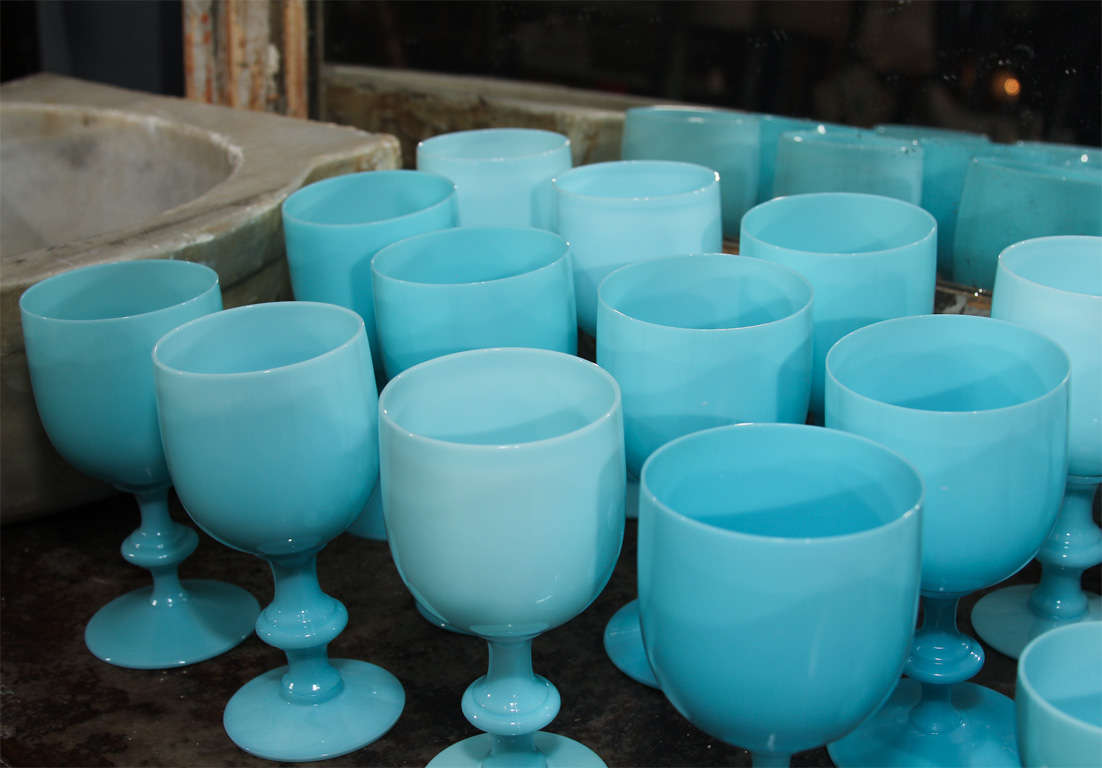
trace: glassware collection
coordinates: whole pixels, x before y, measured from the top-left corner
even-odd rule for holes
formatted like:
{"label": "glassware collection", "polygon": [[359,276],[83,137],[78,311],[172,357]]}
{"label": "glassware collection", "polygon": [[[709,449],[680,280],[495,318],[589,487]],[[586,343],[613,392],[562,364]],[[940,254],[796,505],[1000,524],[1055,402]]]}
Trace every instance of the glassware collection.
{"label": "glassware collection", "polygon": [[[455,696],[477,735],[441,749],[431,766],[604,766],[589,747],[545,730],[562,706],[558,689],[532,669],[532,640],[582,613],[606,586],[620,553],[627,517],[638,517],[638,597],[615,613],[603,635],[608,659],[633,680],[660,689],[679,713],[715,739],[750,750],[754,766],[787,765],[793,753],[826,745],[837,766],[1074,766],[1102,761],[1102,606],[1079,585],[1082,571],[1102,563],[1102,534],[1090,516],[1102,472],[1102,156],[1096,149],[1037,143],[997,144],[977,134],[900,125],[864,129],[708,108],[646,107],[626,111],[622,160],[573,167],[569,140],[546,130],[499,128],[442,134],[417,146],[417,169],[347,174],[306,185],[282,205],[293,300],[223,310],[217,273],[201,264],[152,259],[69,270],[29,287],[19,302],[35,402],[51,442],[72,465],[137,497],[142,523],[121,547],[125,559],[152,572],[154,584],[106,604],[86,626],[85,642],[95,657],[122,667],[165,670],[226,653],[252,632],[287,655],[287,664],[245,683],[224,706],[224,730],[240,749],[273,761],[313,761],[349,753],[380,738],[402,715],[406,694],[395,675],[366,661],[328,657],[349,613],[317,583],[316,557],[341,532],[385,540],[415,608],[438,627],[487,640],[488,671]],[[199,536],[168,515],[170,486],[195,524],[221,544],[265,559],[274,573],[274,601],[264,608],[237,586],[176,576]],[[957,629],[958,600],[1010,577],[1037,556],[1041,583],[989,592],[972,612],[976,634],[1019,662],[1016,701],[970,680],[984,664],[983,646]],[[933,314],[937,277],[993,293],[991,317]]]}

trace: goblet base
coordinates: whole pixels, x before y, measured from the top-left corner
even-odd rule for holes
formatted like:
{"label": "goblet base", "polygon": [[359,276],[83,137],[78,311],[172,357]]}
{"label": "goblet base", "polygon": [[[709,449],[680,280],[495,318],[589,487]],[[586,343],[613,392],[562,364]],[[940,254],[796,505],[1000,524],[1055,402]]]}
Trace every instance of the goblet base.
{"label": "goblet base", "polygon": [[187,598],[153,604],[153,586],[132,591],[111,601],[96,612],[85,628],[85,643],[93,655],[116,666],[138,669],[163,669],[183,666],[215,657],[237,645],[254,632],[254,624],[260,609],[256,599],[241,587],[212,580],[186,580],[181,583]]}
{"label": "goblet base", "polygon": [[911,711],[921,698],[921,684],[904,677],[880,710],[846,737],[827,746],[830,756],[840,768],[851,766],[920,766],[927,768],[942,766],[1001,768],[1013,768],[1019,765],[1016,735],[1015,705],[1012,699],[981,685],[964,682],[951,687],[951,701],[960,717],[960,724],[953,729],[932,733],[919,730],[910,721]]}
{"label": "goblet base", "polygon": [[416,609],[427,622],[438,628],[458,634],[465,635],[471,634],[452,625],[428,609],[419,601],[415,600]]}
{"label": "goblet base", "polygon": [[1029,599],[1035,585],[1018,585],[991,592],[979,600],[974,607],[971,618],[976,634],[999,652],[1012,658],[1018,658],[1028,643],[1041,634],[1057,627],[1084,621],[1102,621],[1102,596],[1087,593],[1087,609],[1081,617],[1071,620],[1056,619],[1038,616],[1032,612],[1029,606]]}
{"label": "goblet base", "polygon": [[226,705],[222,722],[229,738],[244,751],[268,760],[290,762],[310,761],[331,758],[362,748],[380,737],[393,726],[404,708],[405,696],[402,686],[392,674],[377,666],[365,662],[345,659],[331,659],[330,663],[339,671],[345,687],[335,697],[317,704],[293,703],[282,697],[282,678],[288,666],[273,669],[255,678],[240,688]]}
{"label": "goblet base", "polygon": [[659,686],[647,659],[642,637],[640,619],[637,600],[633,600],[625,605],[615,613],[606,626],[604,634],[604,645],[606,653],[619,670],[637,682],[655,688]]}
{"label": "goblet base", "polygon": [[381,494],[377,483],[376,487],[370,496],[362,512],[350,526],[346,529],[347,533],[370,540],[387,541],[387,535],[381,501]]}
{"label": "goblet base", "polygon": [[[597,754],[577,741],[558,735],[540,731],[534,734],[535,749],[545,758],[548,768],[607,768],[605,764]],[[489,759],[494,739],[490,734],[481,734],[453,744],[436,755],[428,764],[427,768],[477,768],[494,765]],[[507,765],[514,766],[518,764],[517,755],[509,755]],[[533,754],[534,763],[539,763],[539,757]]]}

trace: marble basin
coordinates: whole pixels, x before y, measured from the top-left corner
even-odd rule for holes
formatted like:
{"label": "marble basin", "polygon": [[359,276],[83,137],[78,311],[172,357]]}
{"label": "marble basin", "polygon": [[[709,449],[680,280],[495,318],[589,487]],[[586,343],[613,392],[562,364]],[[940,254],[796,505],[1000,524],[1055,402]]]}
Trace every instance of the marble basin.
{"label": "marble basin", "polygon": [[401,160],[399,143],[391,136],[345,127],[144,94],[52,75],[37,75],[0,86],[0,459],[0,521],[7,522],[90,501],[113,492],[107,486],[79,474],[55,453],[40,425],[30,390],[17,299],[28,286],[59,271],[94,263],[139,258],[175,258],[202,262],[219,271],[226,307],[291,297],[279,211],[282,201],[302,185],[327,176],[363,170],[398,168]]}

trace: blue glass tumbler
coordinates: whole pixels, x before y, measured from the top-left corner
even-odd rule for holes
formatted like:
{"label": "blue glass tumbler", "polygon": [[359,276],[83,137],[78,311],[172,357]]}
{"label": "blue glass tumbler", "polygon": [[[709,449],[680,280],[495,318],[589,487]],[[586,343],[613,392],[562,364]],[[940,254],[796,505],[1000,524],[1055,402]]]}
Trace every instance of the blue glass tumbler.
{"label": "blue glass tumbler", "polygon": [[158,338],[179,325],[222,309],[218,275],[207,266],[185,261],[152,259],[96,265],[67,271],[32,285],[19,299],[26,354],[36,406],[46,432],[59,454],[82,472],[136,496],[142,523],[122,544],[123,559],[152,573],[153,585],[120,596],[98,610],[85,627],[85,644],[96,657],[119,666],[141,669],[171,668],[200,661],[225,652],[248,637],[259,607],[254,597],[239,587],[211,580],[179,580],[178,565],[198,547],[197,532],[171,520],[167,499],[172,480],[165,459],[157,420],[151,352]]}
{"label": "blue glass tumbler", "polygon": [[[622,390],[628,476],[627,507],[629,518],[638,507],[639,474],[647,457],[667,441],[704,428],[740,422],[804,422],[807,413],[812,367],[812,289],[804,278],[784,266],[745,256],[705,254],[662,258],[625,266],[609,274],[599,287],[597,362],[616,378]],[[644,655],[636,600],[618,610],[607,624],[604,636],[605,651],[620,670],[637,681],[652,686],[657,684]]]}
{"label": "blue glass tumbler", "polygon": [[814,362],[810,411],[815,422],[822,423],[826,354],[837,340],[854,329],[885,319],[933,312],[936,283],[936,220],[920,207],[887,197],[849,193],[820,193],[776,199],[753,208],[742,221],[739,252],[788,266],[803,275],[814,288]]}
{"label": "blue glass tumbler", "polygon": [[1000,320],[966,315],[928,315],[883,321],[852,332],[835,344],[827,358],[826,426],[865,436],[899,453],[917,469],[927,487],[922,530],[922,623],[916,632],[900,683],[882,708],[848,736],[828,747],[838,766],[1018,766],[1013,701],[990,688],[967,682],[984,664],[983,646],[960,631],[956,624],[957,604],[964,595],[996,584],[1021,569],[1036,554],[1057,516],[1067,471],[1068,357],[1055,342],[1033,331]]}
{"label": "blue glass tumbler", "polygon": [[551,184],[553,178],[572,167],[571,145],[567,137],[551,131],[519,128],[492,128],[443,134],[421,141],[417,147],[416,168],[446,176],[455,183],[458,197],[459,221],[460,226],[492,226],[553,228],[553,198]]}
{"label": "blue glass tumbler", "polygon": [[815,747],[848,733],[876,709],[892,689],[903,666],[913,632],[918,605],[923,484],[914,469],[899,456],[866,439],[833,430],[793,424],[743,424],[700,431],[670,442],[652,454],[642,469],[638,561],[641,619],[647,654],[664,694],[681,714],[714,738],[750,749],[754,766],[786,766],[792,753]]}

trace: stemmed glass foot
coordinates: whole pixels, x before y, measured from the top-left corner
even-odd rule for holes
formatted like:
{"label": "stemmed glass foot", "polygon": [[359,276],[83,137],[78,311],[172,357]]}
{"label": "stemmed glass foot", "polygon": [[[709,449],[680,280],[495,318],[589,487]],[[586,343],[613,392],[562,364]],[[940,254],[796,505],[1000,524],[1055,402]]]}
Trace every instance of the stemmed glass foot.
{"label": "stemmed glass foot", "polygon": [[659,687],[658,683],[647,659],[642,637],[638,604],[638,600],[633,600],[619,609],[607,623],[604,634],[604,647],[610,659],[620,671],[639,683],[655,688]]}
{"label": "stemmed glass foot", "polygon": [[85,643],[94,656],[114,665],[138,669],[161,669],[177,667],[212,658],[236,646],[252,633],[259,606],[253,595],[240,587],[212,580],[179,580],[177,566],[197,547],[198,537],[194,530],[174,522],[169,515],[167,505],[167,488],[135,493],[141,510],[141,525],[122,543],[122,554],[127,561],[152,572],[153,585],[132,591],[113,600],[96,612],[85,628]]}
{"label": "stemmed glass foot", "polygon": [[[481,734],[456,743],[441,752],[428,763],[428,768],[545,768],[602,768],[606,765],[596,753],[578,742],[560,735],[540,731],[523,737],[504,737]],[[518,748],[518,741],[524,743],[524,749]]]}
{"label": "stemmed glass foot", "polygon": [[1092,505],[1094,494],[1102,478],[1069,476],[1063,505],[1055,525],[1037,556],[1043,568],[1040,584],[1014,586],[989,593],[976,603],[971,618],[977,634],[997,651],[1017,659],[1028,643],[1038,636],[1056,627],[1079,622],[1102,620],[1102,597],[1082,591],[1081,580],[1083,571],[1102,562],[1102,531],[1092,522]]}

